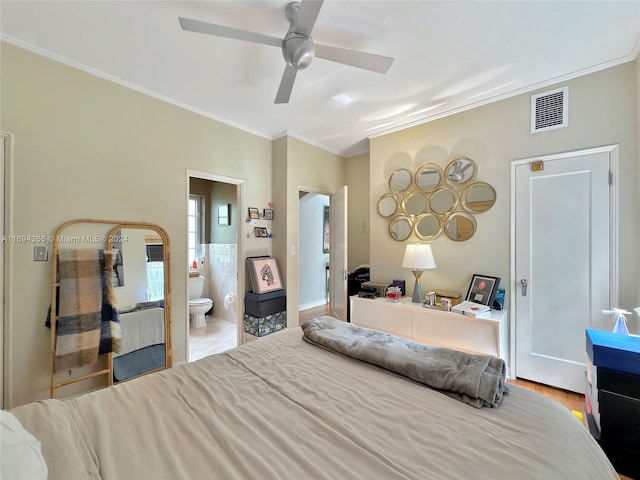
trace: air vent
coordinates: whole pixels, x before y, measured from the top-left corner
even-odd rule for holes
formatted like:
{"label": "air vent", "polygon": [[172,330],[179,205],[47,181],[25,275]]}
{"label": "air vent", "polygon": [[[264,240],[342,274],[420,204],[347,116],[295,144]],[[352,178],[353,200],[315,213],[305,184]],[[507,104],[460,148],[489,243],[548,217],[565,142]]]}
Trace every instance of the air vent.
{"label": "air vent", "polygon": [[537,94],[531,96],[531,133],[537,133],[568,126],[568,86],[554,90]]}

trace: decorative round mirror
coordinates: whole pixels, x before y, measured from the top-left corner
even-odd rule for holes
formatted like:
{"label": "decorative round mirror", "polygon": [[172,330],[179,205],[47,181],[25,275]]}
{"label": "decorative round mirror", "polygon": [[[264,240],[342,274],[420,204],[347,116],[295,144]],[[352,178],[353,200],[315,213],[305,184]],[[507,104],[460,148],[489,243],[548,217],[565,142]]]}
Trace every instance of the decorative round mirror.
{"label": "decorative round mirror", "polygon": [[442,180],[442,170],[437,164],[425,164],[416,172],[415,179],[416,186],[423,192],[428,192],[433,190],[439,186]]}
{"label": "decorative round mirror", "polygon": [[454,186],[466,184],[476,177],[477,169],[474,161],[465,157],[460,157],[451,161],[445,169],[445,179],[449,184]]}
{"label": "decorative round mirror", "polygon": [[411,219],[405,216],[400,215],[393,218],[389,225],[389,234],[394,240],[401,241],[408,239],[411,234],[412,230],[412,224]]}
{"label": "decorative round mirror", "polygon": [[421,192],[417,191],[412,192],[408,193],[403,197],[402,204],[403,209],[406,214],[412,216],[416,216],[422,214],[426,211],[427,207],[427,199],[425,195]]}
{"label": "decorative round mirror", "polygon": [[398,207],[398,202],[393,194],[388,193],[381,196],[379,200],[377,205],[378,213],[383,217],[390,217],[396,214]]}
{"label": "decorative round mirror", "polygon": [[456,212],[448,217],[445,222],[444,231],[447,237],[455,241],[464,241],[470,239],[475,234],[476,228],[476,222],[473,216],[467,213],[461,212]]}
{"label": "decorative round mirror", "polygon": [[462,198],[462,204],[465,209],[471,213],[481,213],[487,211],[495,204],[496,198],[496,192],[492,186],[483,182],[477,182],[470,185],[465,191]]}
{"label": "decorative round mirror", "polygon": [[436,238],[441,234],[442,226],[439,217],[431,214],[423,214],[415,220],[414,231],[416,235],[419,239],[424,241],[428,240],[432,240]]}
{"label": "decorative round mirror", "polygon": [[444,214],[454,210],[457,203],[457,198],[454,192],[446,188],[441,187],[436,190],[431,196],[429,203],[430,209],[437,214]]}
{"label": "decorative round mirror", "polygon": [[411,186],[412,178],[412,174],[408,169],[402,168],[395,171],[391,176],[389,180],[389,186],[392,192],[399,193],[405,192]]}

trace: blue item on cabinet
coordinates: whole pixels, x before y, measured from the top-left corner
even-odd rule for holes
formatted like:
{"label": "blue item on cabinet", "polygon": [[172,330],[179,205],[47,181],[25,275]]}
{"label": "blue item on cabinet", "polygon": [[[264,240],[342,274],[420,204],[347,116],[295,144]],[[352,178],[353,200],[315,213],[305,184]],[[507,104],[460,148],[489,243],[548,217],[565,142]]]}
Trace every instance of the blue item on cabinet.
{"label": "blue item on cabinet", "polygon": [[611,332],[590,329],[586,329],[587,353],[593,364],[598,366],[632,374],[640,375],[640,337],[631,335],[621,335]]}
{"label": "blue item on cabinet", "polygon": [[504,288],[497,288],[492,307],[492,308],[496,310],[503,310],[504,308],[505,295],[506,293]]}

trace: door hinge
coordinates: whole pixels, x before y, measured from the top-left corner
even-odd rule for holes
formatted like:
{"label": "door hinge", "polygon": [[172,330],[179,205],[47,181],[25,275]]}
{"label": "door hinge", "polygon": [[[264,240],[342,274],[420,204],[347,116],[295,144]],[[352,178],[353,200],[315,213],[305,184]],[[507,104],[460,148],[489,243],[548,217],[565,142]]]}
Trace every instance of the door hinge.
{"label": "door hinge", "polygon": [[608,182],[610,186],[613,185],[613,175],[611,171],[609,171],[608,176]]}

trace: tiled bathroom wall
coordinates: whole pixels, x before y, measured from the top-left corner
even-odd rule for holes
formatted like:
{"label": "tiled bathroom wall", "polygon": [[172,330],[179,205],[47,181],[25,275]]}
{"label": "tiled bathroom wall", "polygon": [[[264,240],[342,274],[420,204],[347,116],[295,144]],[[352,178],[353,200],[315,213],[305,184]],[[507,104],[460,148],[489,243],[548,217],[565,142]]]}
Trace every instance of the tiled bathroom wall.
{"label": "tiled bathroom wall", "polygon": [[206,277],[205,288],[205,294],[214,301],[214,305],[213,316],[227,320],[234,323],[237,321],[238,301],[236,297],[237,283],[237,244],[208,244],[203,246],[203,250],[205,253],[205,267],[203,272]]}

